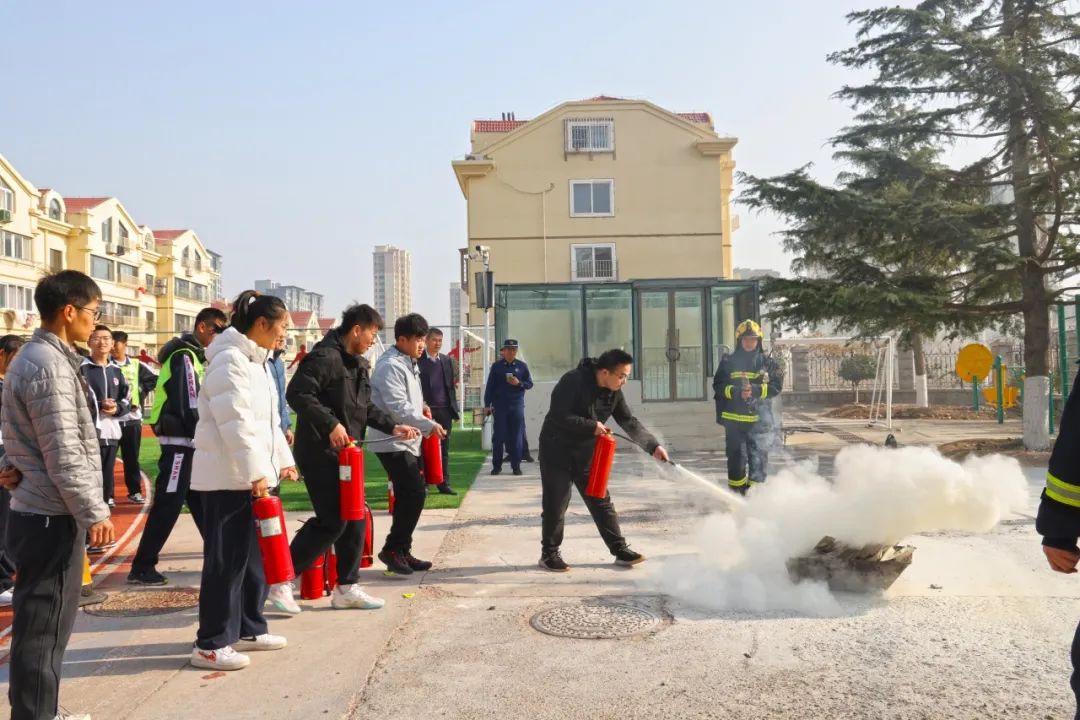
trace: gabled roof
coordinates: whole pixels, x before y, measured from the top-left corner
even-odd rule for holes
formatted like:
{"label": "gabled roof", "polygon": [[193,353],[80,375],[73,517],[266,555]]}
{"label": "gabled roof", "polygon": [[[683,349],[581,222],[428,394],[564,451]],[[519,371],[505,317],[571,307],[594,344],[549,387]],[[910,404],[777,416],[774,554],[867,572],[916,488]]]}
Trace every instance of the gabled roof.
{"label": "gabled roof", "polygon": [[111,199],[110,197],[64,197],[65,207],[68,213],[75,213],[94,208]]}
{"label": "gabled roof", "polygon": [[336,318],[319,318],[318,321],[319,328],[325,332],[327,332],[335,327],[336,322]]}
{"label": "gabled roof", "polygon": [[155,240],[162,241],[173,240],[187,232],[187,229],[181,229],[179,230],[152,230]]}
{"label": "gabled roof", "polygon": [[314,313],[311,311],[295,311],[290,313],[293,328],[304,328],[308,327],[311,318]]}
{"label": "gabled roof", "polygon": [[474,131],[480,133],[504,133],[509,132],[527,123],[527,120],[478,120],[474,120]]}

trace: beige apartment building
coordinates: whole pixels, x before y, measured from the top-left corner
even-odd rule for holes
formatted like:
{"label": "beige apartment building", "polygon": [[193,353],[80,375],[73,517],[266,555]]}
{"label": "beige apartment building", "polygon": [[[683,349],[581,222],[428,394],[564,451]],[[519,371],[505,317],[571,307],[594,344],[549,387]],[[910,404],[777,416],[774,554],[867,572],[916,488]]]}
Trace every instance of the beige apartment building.
{"label": "beige apartment building", "polygon": [[0,331],[28,334],[38,323],[32,297],[35,284],[45,273],[72,268],[92,276],[103,290],[102,323],[129,333],[132,349],[146,349],[151,355],[173,335],[192,329],[195,315],[211,303],[211,287],[219,278],[210,255],[192,230],[153,230],[137,222],[122,203],[114,197],[65,197],[54,189],[39,189],[28,182],[4,157],[0,156],[0,273]]}
{"label": "beige apartment building", "polygon": [[709,113],[672,113],[648,101],[601,97],[564,103],[529,121],[511,115],[473,122],[470,153],[451,164],[467,204],[467,247],[461,250],[461,281],[470,298],[468,325],[483,325],[484,313],[476,308],[476,276],[486,258],[495,277],[495,344],[510,336],[518,340],[537,380],[554,381],[582,357],[620,346],[636,355],[635,378],[643,399],[651,402],[698,401],[706,399],[713,370],[723,350],[732,346],[736,318],[757,315],[757,283],[733,280],[732,243],[737,224],[730,211],[736,139],[716,131]]}
{"label": "beige apartment building", "polygon": [[393,328],[395,320],[411,311],[411,257],[409,252],[391,245],[379,245],[373,249],[373,273],[374,307],[381,315],[386,326],[383,332],[383,342],[389,345],[394,343]]}

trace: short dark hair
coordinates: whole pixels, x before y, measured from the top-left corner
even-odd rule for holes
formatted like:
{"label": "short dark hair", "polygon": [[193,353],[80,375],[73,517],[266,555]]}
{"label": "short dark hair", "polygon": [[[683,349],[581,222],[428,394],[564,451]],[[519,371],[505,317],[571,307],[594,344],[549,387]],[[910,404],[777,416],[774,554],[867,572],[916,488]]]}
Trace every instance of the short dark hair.
{"label": "short dark hair", "polygon": [[239,295],[234,302],[232,310],[231,325],[242,333],[247,333],[259,318],[263,318],[270,322],[275,322],[287,314],[287,308],[282,300],[276,296],[262,294],[254,290],[246,290]]}
{"label": "short dark hair", "polygon": [[25,339],[21,336],[13,334],[10,334],[0,337],[0,351],[10,355],[18,351],[25,343]]}
{"label": "short dark hair", "polygon": [[99,331],[109,332],[111,338],[112,332],[109,327],[103,324],[96,324],[92,332],[92,333],[101,332]]}
{"label": "short dark hair", "polygon": [[375,327],[381,330],[384,326],[383,320],[378,311],[366,304],[354,304],[343,310],[339,331],[344,334],[348,332],[354,327],[359,326],[364,329]]}
{"label": "short dark hair", "polygon": [[113,330],[112,333],[112,338],[115,343],[127,343],[129,338],[128,334],[121,330]]}
{"label": "short dark hair", "polygon": [[40,316],[46,321],[53,321],[63,308],[68,305],[82,307],[94,300],[102,300],[102,291],[93,279],[83,273],[73,270],[63,270],[46,276],[37,284],[34,294],[34,302]]}
{"label": "short dark hair", "polygon": [[443,337],[444,333],[440,328],[436,327],[431,327],[428,332],[428,336],[432,336]]}
{"label": "short dark hair", "polygon": [[416,313],[411,313],[396,320],[394,328],[395,339],[404,337],[409,339],[413,338],[426,337],[429,331],[429,327],[427,321],[420,315]]}
{"label": "short dark hair", "polygon": [[598,369],[612,371],[621,365],[633,364],[633,357],[630,353],[618,348],[614,348],[606,351],[597,358],[596,363]]}
{"label": "short dark hair", "polygon": [[212,307],[208,307],[199,311],[195,318],[194,327],[201,323],[211,323],[215,321],[219,321],[223,323],[228,323],[228,318],[224,312],[218,308]]}

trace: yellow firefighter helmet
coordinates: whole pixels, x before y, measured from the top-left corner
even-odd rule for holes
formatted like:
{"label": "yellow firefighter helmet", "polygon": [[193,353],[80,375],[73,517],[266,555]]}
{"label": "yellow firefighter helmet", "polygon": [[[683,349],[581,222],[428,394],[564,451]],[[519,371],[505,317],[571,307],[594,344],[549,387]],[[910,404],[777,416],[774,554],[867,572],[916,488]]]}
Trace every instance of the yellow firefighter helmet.
{"label": "yellow firefighter helmet", "polygon": [[746,319],[737,326],[736,331],[736,338],[740,339],[747,336],[761,338],[762,336],[760,325],[751,319]]}

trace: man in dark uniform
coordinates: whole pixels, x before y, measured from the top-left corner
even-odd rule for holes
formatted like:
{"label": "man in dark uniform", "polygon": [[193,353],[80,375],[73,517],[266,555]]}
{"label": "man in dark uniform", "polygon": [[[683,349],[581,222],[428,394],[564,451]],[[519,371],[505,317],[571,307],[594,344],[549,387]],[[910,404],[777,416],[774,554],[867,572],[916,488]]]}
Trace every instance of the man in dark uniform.
{"label": "man in dark uniform", "polygon": [[494,423],[492,461],[492,475],[500,475],[504,456],[503,449],[507,445],[513,475],[522,475],[521,465],[522,455],[522,429],[524,424],[525,392],[534,386],[528,366],[517,358],[519,347],[518,340],[506,339],[501,350],[502,359],[494,363],[489,373],[484,396],[484,404],[488,413],[494,413]]}
{"label": "man in dark uniform", "polygon": [[[1043,551],[1053,571],[1069,574],[1076,573],[1080,554],[1077,542],[1080,537],[1080,402],[1077,384],[1080,380],[1078,375],[1064,407],[1057,439],[1053,448],[1036,521],[1036,531],[1043,536]],[[1080,720],[1080,626],[1077,626],[1071,647],[1072,673],[1070,684],[1078,703],[1076,720]]]}
{"label": "man in dark uniform", "polygon": [[736,330],[736,350],[721,359],[713,383],[717,412],[717,422],[725,427],[725,450],[727,457],[729,489],[744,495],[752,485],[766,481],[769,448],[774,431],[770,400],[781,392],[783,381],[782,372],[775,360],[765,355],[761,347],[761,328],[755,321],[748,319],[739,324]]}
{"label": "man in dark uniform", "polygon": [[444,481],[436,486],[441,494],[457,495],[450,485],[449,446],[453,424],[460,416],[454,384],[453,360],[440,352],[443,341],[443,332],[438,328],[431,328],[426,338],[426,350],[418,361],[421,377],[421,386],[425,404],[429,407],[433,419],[445,429],[447,433],[441,444]]}

